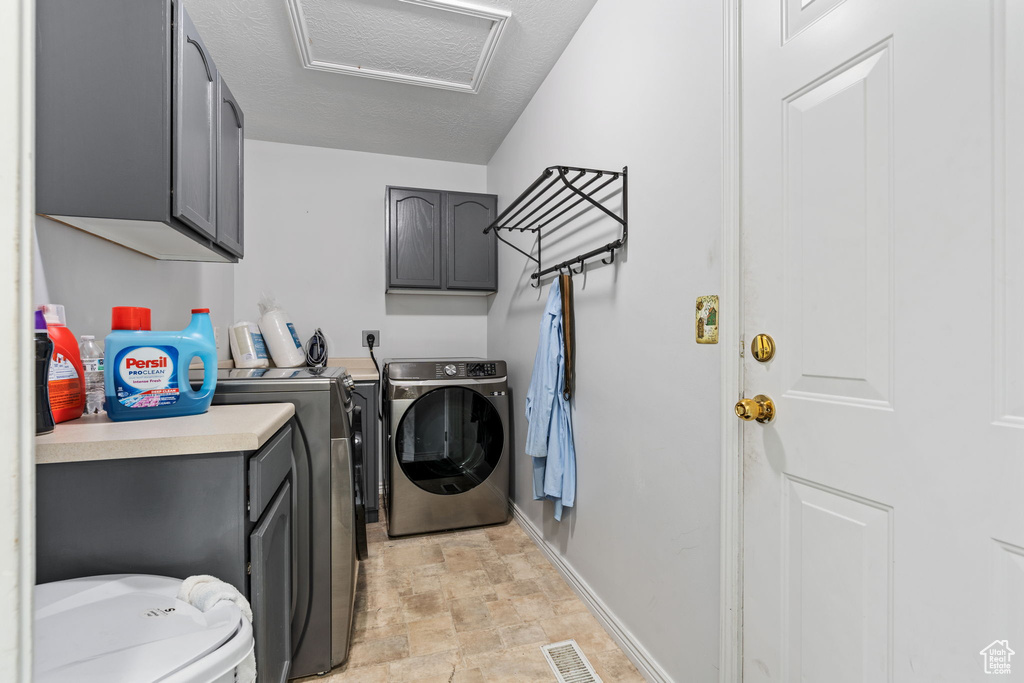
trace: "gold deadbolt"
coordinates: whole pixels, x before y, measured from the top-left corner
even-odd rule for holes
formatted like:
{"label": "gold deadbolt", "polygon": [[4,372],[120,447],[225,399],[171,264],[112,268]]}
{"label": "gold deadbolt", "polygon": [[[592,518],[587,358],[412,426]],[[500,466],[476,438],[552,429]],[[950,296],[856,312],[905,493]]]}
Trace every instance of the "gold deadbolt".
{"label": "gold deadbolt", "polygon": [[736,403],[735,410],[736,416],[745,421],[756,421],[763,424],[770,422],[775,418],[775,407],[774,403],[768,396],[762,395],[758,395],[751,399],[745,398]]}
{"label": "gold deadbolt", "polygon": [[759,362],[765,363],[771,360],[775,356],[776,346],[774,340],[770,335],[762,333],[755,336],[751,343],[751,352],[753,357]]}

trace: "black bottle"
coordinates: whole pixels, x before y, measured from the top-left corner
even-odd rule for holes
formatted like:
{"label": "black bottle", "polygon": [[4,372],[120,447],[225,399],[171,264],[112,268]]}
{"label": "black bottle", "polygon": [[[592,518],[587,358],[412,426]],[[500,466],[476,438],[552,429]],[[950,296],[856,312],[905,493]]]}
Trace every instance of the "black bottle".
{"label": "black bottle", "polygon": [[49,365],[54,349],[54,344],[48,336],[45,318],[42,311],[35,311],[35,357],[36,379],[36,435],[51,433],[54,429],[54,423],[51,412],[48,391]]}

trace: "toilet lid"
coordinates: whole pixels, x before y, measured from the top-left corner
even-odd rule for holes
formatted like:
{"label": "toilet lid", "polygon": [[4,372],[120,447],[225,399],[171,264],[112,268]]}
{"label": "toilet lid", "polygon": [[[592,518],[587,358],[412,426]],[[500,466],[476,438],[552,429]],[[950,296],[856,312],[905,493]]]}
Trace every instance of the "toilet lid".
{"label": "toilet lid", "polygon": [[238,607],[230,602],[221,602],[205,613],[175,598],[183,581],[164,577],[141,575],[107,575],[43,584],[35,587],[34,674],[37,682],[78,681],[122,681],[134,683],[158,681],[218,650],[239,631],[243,617]]}

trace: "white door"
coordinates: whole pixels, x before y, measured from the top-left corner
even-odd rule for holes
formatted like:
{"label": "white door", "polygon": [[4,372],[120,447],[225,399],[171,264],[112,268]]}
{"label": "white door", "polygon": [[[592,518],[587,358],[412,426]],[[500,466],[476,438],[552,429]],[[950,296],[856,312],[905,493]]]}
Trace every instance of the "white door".
{"label": "white door", "polygon": [[[742,3],[742,235],[746,397],[764,393],[775,401],[778,416],[769,424],[748,423],[744,433],[744,680],[814,683],[955,682],[992,680],[984,671],[1010,664],[1012,673],[1001,680],[1024,680],[1024,0],[747,0]],[[762,364],[751,357],[749,342],[758,333],[769,333],[778,345],[774,360]]]}

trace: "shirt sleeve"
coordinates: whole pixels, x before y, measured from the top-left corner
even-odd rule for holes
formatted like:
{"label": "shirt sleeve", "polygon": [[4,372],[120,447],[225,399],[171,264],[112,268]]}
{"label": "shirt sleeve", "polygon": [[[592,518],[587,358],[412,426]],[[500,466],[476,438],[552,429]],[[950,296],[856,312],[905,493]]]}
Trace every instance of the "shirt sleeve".
{"label": "shirt sleeve", "polygon": [[531,382],[526,399],[526,415],[528,426],[525,448],[526,454],[533,457],[546,457],[548,452],[549,435],[553,409],[557,393],[557,375],[562,352],[558,334],[560,310],[560,296],[556,279],[552,287],[541,323],[538,345]]}

